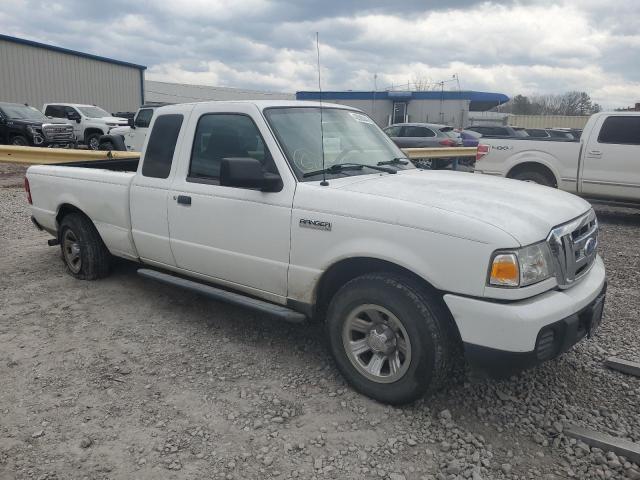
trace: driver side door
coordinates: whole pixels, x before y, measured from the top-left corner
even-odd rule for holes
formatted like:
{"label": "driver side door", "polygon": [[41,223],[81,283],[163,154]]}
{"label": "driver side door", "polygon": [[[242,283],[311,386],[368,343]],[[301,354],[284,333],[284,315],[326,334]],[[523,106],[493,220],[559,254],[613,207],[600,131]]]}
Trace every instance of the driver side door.
{"label": "driver side door", "polygon": [[[202,275],[214,282],[229,286],[272,301],[284,302],[287,294],[287,274],[289,262],[291,213],[295,186],[295,180],[256,106],[249,104],[235,104],[233,113],[225,112],[222,107],[206,103],[195,107],[189,121],[188,136],[183,143],[181,169],[176,176],[169,197],[168,211],[171,248],[179,268]],[[280,175],[283,187],[277,192],[263,192],[257,189],[222,186],[219,180],[221,158],[252,157],[263,163],[263,170]]]}

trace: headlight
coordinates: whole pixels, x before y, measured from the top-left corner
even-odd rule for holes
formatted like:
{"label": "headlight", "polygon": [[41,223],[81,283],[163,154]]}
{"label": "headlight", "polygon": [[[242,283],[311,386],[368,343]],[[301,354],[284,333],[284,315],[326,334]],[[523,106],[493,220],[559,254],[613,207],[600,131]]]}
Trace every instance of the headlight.
{"label": "headlight", "polygon": [[27,125],[26,128],[27,132],[32,135],[36,134],[37,133],[34,127],[30,125]]}
{"label": "headlight", "polygon": [[506,251],[499,251],[494,254],[490,267],[488,285],[502,287],[522,287],[534,284],[544,280],[552,276],[552,269],[551,254],[549,249],[547,243],[544,241],[533,245],[516,250]]}

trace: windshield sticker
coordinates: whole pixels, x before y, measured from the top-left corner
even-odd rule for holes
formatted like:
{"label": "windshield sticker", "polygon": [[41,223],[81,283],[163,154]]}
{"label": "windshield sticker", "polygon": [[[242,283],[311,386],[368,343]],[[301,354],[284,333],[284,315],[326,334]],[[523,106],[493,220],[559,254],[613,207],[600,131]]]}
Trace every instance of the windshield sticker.
{"label": "windshield sticker", "polygon": [[359,122],[364,123],[372,124],[374,123],[370,118],[365,115],[359,113],[353,112],[349,112],[352,117]]}

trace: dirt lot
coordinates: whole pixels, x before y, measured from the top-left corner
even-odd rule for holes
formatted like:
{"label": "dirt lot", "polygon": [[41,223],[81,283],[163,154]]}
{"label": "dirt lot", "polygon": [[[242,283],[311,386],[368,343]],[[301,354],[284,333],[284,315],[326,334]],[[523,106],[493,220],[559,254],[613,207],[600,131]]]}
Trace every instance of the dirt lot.
{"label": "dirt lot", "polygon": [[22,169],[0,164],[0,479],[241,479],[292,478],[379,479],[608,478],[640,478],[640,468],[621,457],[568,440],[562,430],[570,422],[640,442],[640,380],[604,369],[601,361],[609,355],[640,360],[640,288],[640,211],[597,208],[601,224],[601,248],[610,280],[605,322],[594,339],[583,342],[559,359],[503,382],[457,377],[445,392],[404,408],[389,408],[352,392],[339,375],[324,346],[321,326],[290,326],[249,312],[137,278],[134,265],[119,262],[108,280],[80,282],[65,273],[58,249],[46,246],[47,235],[32,228],[21,188]]}

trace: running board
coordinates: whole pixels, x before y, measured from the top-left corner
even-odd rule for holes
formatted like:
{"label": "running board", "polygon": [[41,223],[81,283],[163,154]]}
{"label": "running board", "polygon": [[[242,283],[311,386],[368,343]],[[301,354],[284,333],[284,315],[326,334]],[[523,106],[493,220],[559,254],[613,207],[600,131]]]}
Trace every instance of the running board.
{"label": "running board", "polygon": [[137,273],[143,277],[189,290],[206,296],[212,299],[244,307],[264,313],[292,323],[303,323],[306,319],[305,315],[290,309],[284,306],[274,304],[240,294],[224,290],[205,284],[150,269],[138,269]]}

